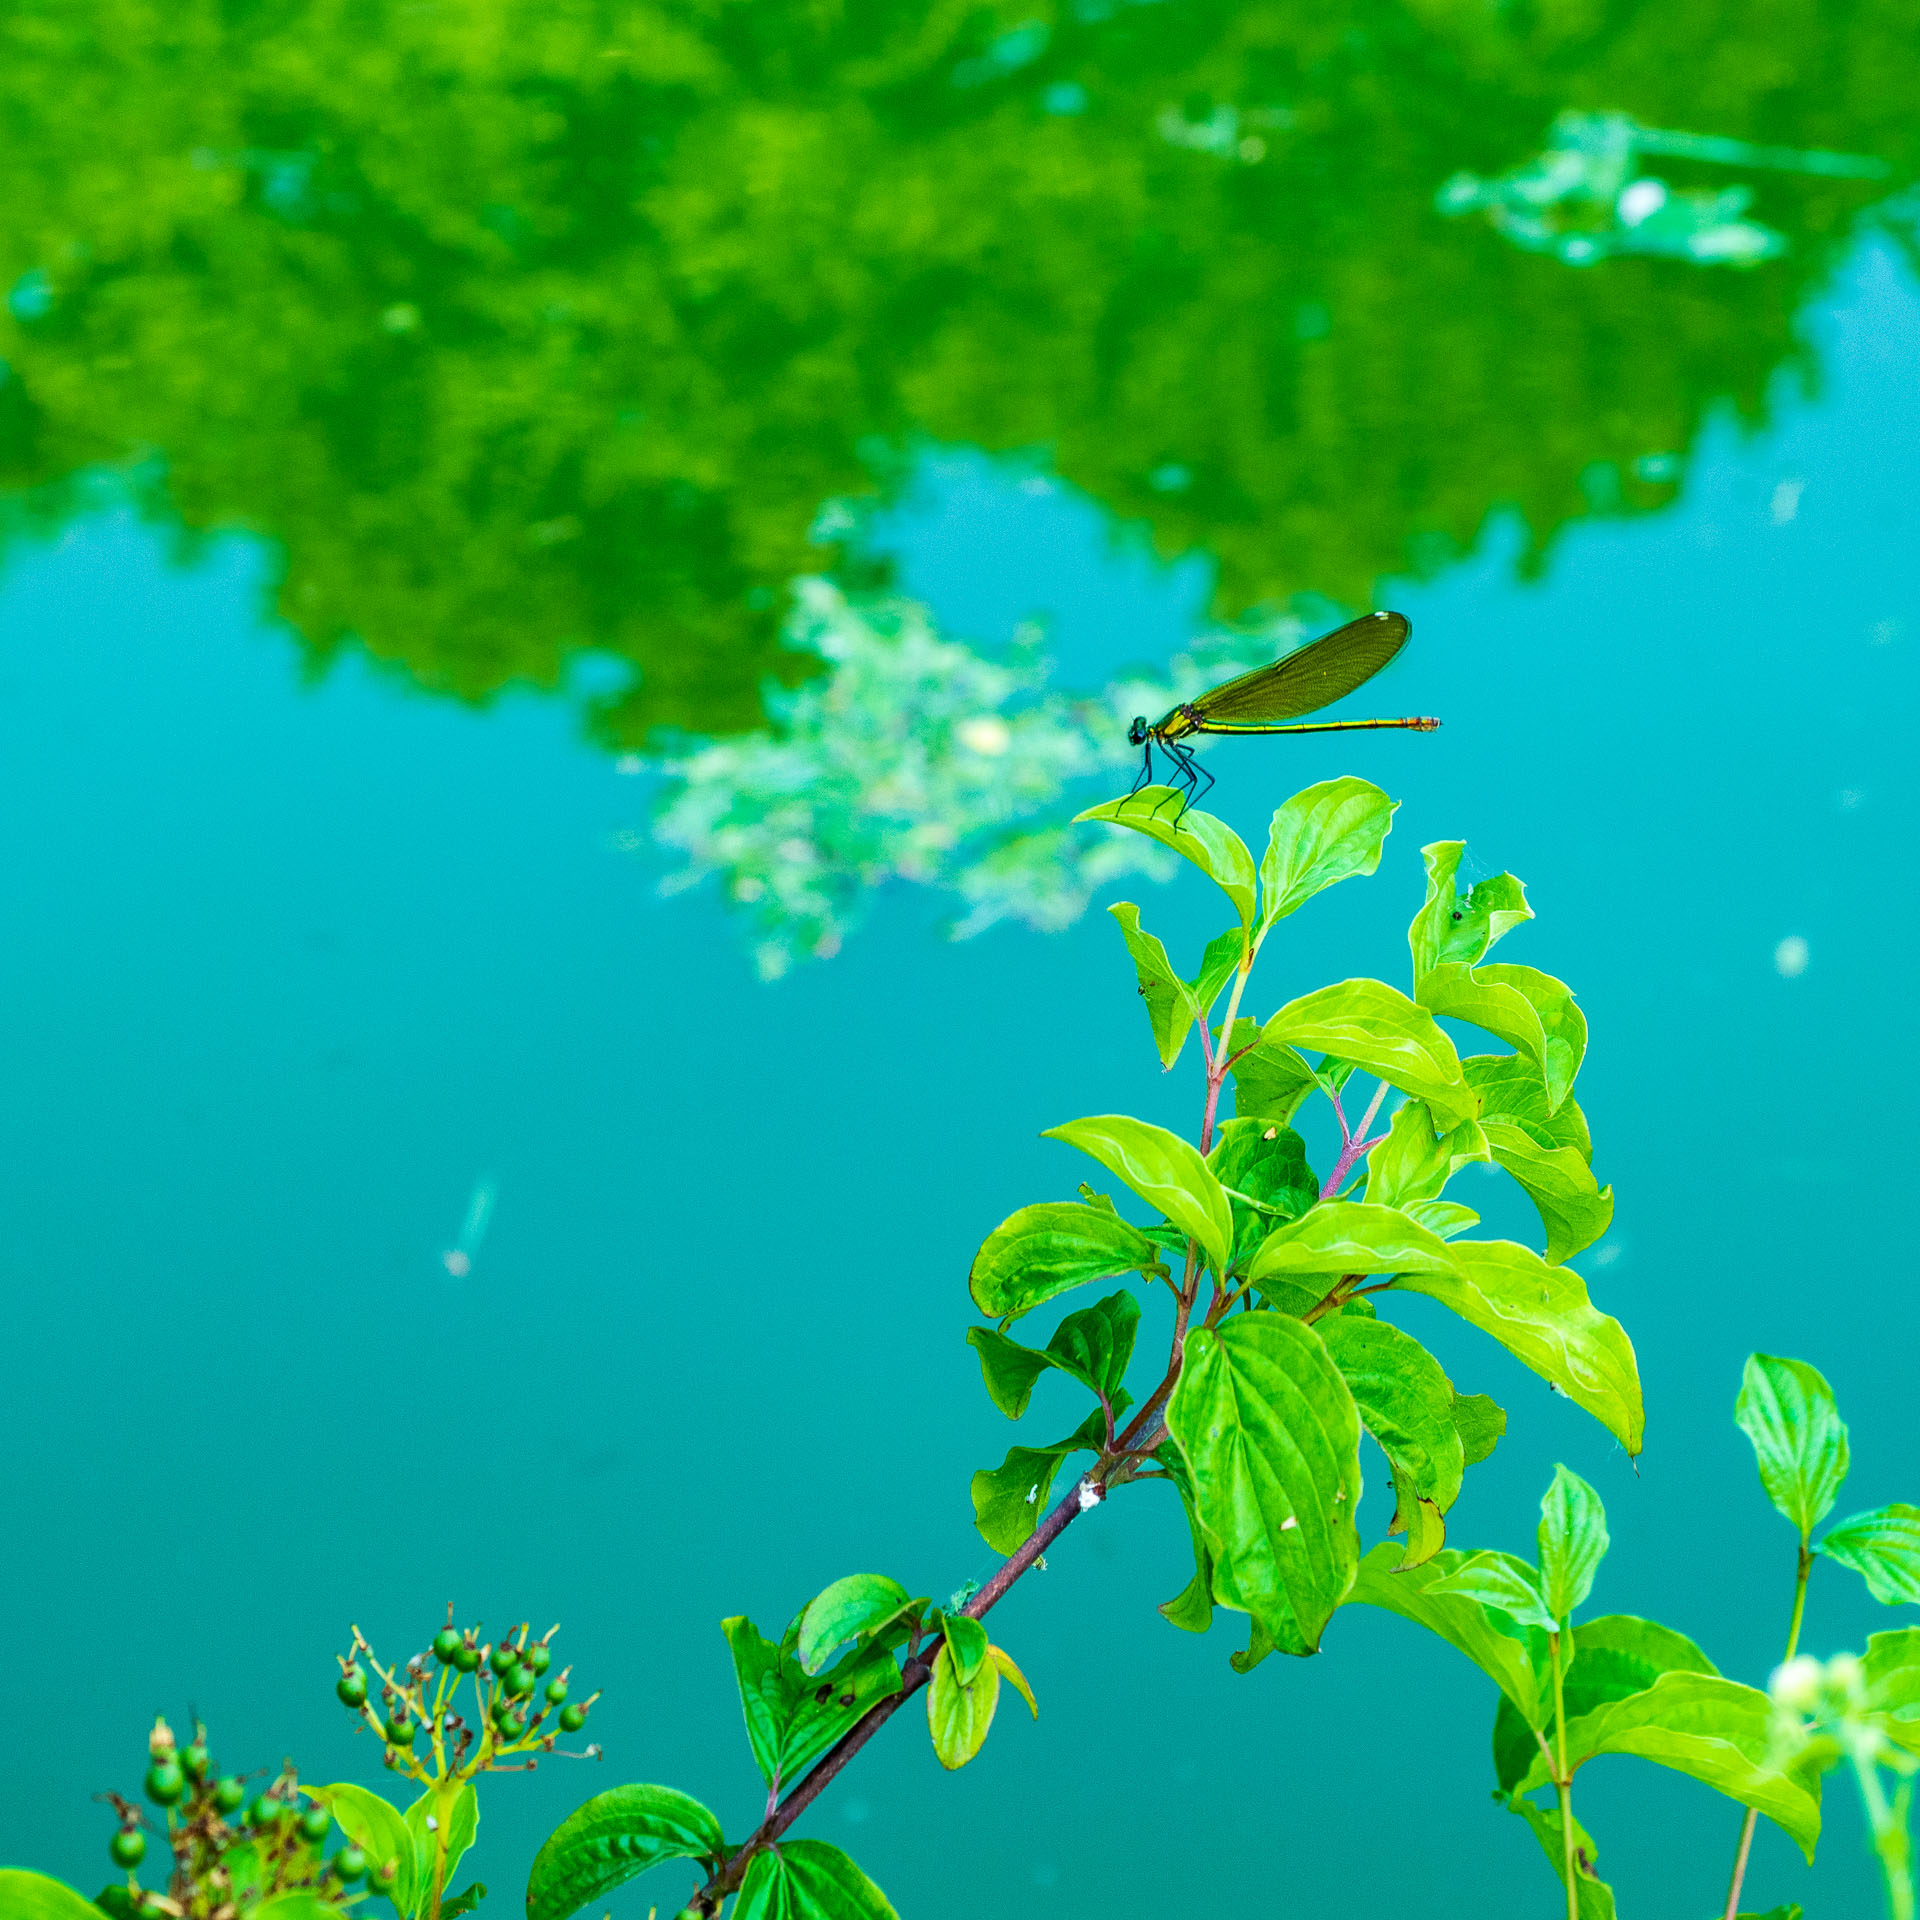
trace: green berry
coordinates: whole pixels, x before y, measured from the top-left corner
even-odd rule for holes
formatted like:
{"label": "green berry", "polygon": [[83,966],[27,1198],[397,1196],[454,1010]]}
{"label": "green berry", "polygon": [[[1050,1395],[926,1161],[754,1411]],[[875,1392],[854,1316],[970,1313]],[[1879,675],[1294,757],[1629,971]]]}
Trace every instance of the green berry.
{"label": "green berry", "polygon": [[178,1801],[185,1791],[186,1783],[184,1772],[175,1760],[158,1761],[148,1769],[144,1784],[145,1792],[150,1799],[163,1806],[170,1806]]}
{"label": "green berry", "polygon": [[577,1705],[563,1707],[559,1719],[559,1725],[564,1732],[571,1733],[579,1731],[586,1722],[586,1709]]}
{"label": "green berry", "polygon": [[114,1862],[119,1866],[130,1870],[138,1866],[146,1855],[147,1843],[144,1834],[136,1829],[122,1829],[114,1834],[110,1842],[110,1853]]}
{"label": "green berry", "polygon": [[250,1826],[262,1829],[272,1825],[278,1817],[281,1810],[279,1802],[263,1795],[254,1799],[246,1810],[246,1820]]}
{"label": "green berry", "polygon": [[189,1778],[197,1783],[203,1780],[211,1768],[211,1756],[204,1742],[196,1741],[183,1750],[180,1756],[181,1765]]}
{"label": "green berry", "polygon": [[478,1649],[467,1645],[463,1642],[454,1657],[452,1665],[461,1673],[474,1673],[479,1665]]}
{"label": "green berry", "polygon": [[505,1675],[519,1660],[518,1650],[507,1644],[503,1643],[494,1647],[489,1657],[489,1664],[495,1675]]}
{"label": "green berry", "polygon": [[359,1847],[350,1845],[333,1856],[331,1863],[332,1872],[343,1882],[350,1883],[359,1879],[365,1874],[367,1867],[366,1857]]}
{"label": "green berry", "polygon": [[523,1663],[513,1667],[505,1677],[504,1683],[510,1695],[520,1697],[531,1694],[536,1684],[536,1675]]}
{"label": "green berry", "polygon": [[524,1663],[537,1676],[546,1673],[551,1663],[552,1654],[549,1647],[543,1642],[534,1644],[527,1649],[524,1655]]}
{"label": "green berry", "polygon": [[331,1829],[331,1817],[325,1809],[315,1807],[302,1814],[299,1825],[302,1837],[311,1844],[317,1845],[325,1841]]}
{"label": "green berry", "polygon": [[397,1714],[386,1722],[384,1732],[388,1744],[401,1748],[411,1748],[415,1735],[415,1725],[402,1715]]}
{"label": "green berry", "polygon": [[549,1703],[557,1705],[565,1701],[568,1693],[567,1683],[562,1679],[556,1678],[546,1683],[545,1696]]}
{"label": "green berry", "polygon": [[432,1643],[432,1652],[442,1664],[454,1664],[459,1649],[464,1645],[461,1634],[449,1625],[437,1632]]}
{"label": "green berry", "polygon": [[349,1668],[336,1684],[336,1694],[343,1704],[356,1711],[366,1703],[367,1689],[364,1676],[356,1668]]}
{"label": "green berry", "polygon": [[242,1807],[246,1798],[244,1786],[236,1777],[225,1777],[217,1783],[214,1790],[214,1802],[217,1809],[222,1815],[230,1815]]}
{"label": "green berry", "polygon": [[508,1741],[518,1740],[524,1732],[526,1723],[521,1715],[516,1712],[509,1712],[497,1722],[499,1732],[502,1738]]}

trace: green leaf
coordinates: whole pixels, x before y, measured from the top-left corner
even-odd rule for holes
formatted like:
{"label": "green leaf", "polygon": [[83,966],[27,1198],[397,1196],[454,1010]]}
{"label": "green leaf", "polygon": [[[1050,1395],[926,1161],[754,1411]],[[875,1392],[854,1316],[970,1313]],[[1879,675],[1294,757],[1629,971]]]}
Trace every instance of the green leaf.
{"label": "green leaf", "polygon": [[989,1646],[986,1630],[976,1619],[956,1611],[941,1613],[940,1626],[959,1681],[964,1685],[972,1681],[988,1658]]}
{"label": "green leaf", "polygon": [[1590,1164],[1593,1146],[1584,1113],[1570,1095],[1549,1111],[1546,1089],[1536,1064],[1522,1055],[1469,1055],[1462,1060],[1462,1073],[1469,1086],[1481,1097],[1481,1120],[1500,1119],[1521,1126],[1543,1149],[1571,1148]]}
{"label": "green leaf", "polygon": [[963,1767],[976,1756],[990,1728],[998,1701],[1000,1674],[997,1665],[984,1657],[970,1681],[962,1681],[950,1644],[943,1644],[936,1656],[928,1694],[927,1715],[934,1751],[941,1765],[950,1771]]}
{"label": "green leaf", "polygon": [[881,1891],[844,1852],[823,1841],[784,1840],[756,1854],[750,1863],[730,1920],[897,1920],[897,1915]]}
{"label": "green leaf", "polygon": [[746,1617],[732,1617],[721,1622],[733,1658],[750,1748],[768,1785],[793,1782],[873,1705],[901,1689],[900,1671],[884,1645],[859,1646],[819,1677],[808,1673],[797,1656],[799,1622],[781,1646],[768,1641]]}
{"label": "green leaf", "polygon": [[1457,1550],[1445,1550],[1427,1564],[1402,1570],[1402,1548],[1383,1542],[1363,1558],[1347,1604],[1370,1604],[1413,1621],[1450,1643],[1491,1678],[1529,1726],[1544,1727],[1552,1713],[1546,1632],[1521,1625],[1504,1612],[1493,1612],[1472,1598],[1437,1589],[1470,1558]]}
{"label": "green leaf", "polygon": [[1193,1145],[1165,1129],[1127,1116],[1109,1115],[1079,1119],[1045,1131],[1043,1137],[1059,1139],[1089,1154],[1198,1243],[1216,1275],[1226,1271],[1232,1243],[1232,1222],[1229,1202],[1218,1181]]}
{"label": "green leaf", "polygon": [[1210,1629],[1213,1615],[1212,1558],[1203,1535],[1195,1507],[1191,1476],[1178,1447],[1169,1441],[1155,1450],[1154,1458],[1175,1483],[1189,1530],[1196,1571],[1186,1587],[1175,1597],[1156,1608],[1170,1623],[1186,1632],[1203,1633]]}
{"label": "green leaf", "polygon": [[1455,1239],[1480,1224],[1481,1216],[1471,1208],[1458,1203],[1441,1200],[1425,1200],[1406,1203],[1403,1209],[1411,1219],[1444,1240]]}
{"label": "green leaf", "polygon": [[1353,1517],[1359,1494],[1357,1409],[1326,1347],[1312,1328],[1276,1313],[1234,1315],[1215,1330],[1200,1329],[1188,1337],[1181,1376],[1167,1407],[1167,1425],[1190,1470],[1198,1519],[1213,1563],[1214,1600],[1253,1615],[1283,1652],[1314,1652],[1327,1620],[1350,1586],[1359,1552]]}
{"label": "green leaf", "polygon": [[[1714,1674],[1717,1670],[1695,1643],[1673,1630],[1634,1616],[1602,1616],[1574,1628],[1573,1653],[1562,1682],[1568,1718],[1584,1715],[1602,1705],[1643,1691],[1664,1673],[1678,1671]],[[1525,1777],[1539,1752],[1538,1741],[1509,1701],[1503,1698],[1497,1707],[1493,1737],[1495,1767],[1501,1790],[1511,1793]]]}
{"label": "green leaf", "polygon": [[1582,1063],[1588,1036],[1587,1024],[1568,987],[1553,976],[1524,966],[1490,965],[1476,968],[1445,964],[1419,979],[1415,997],[1434,1014],[1467,1021],[1512,1044],[1539,1070],[1550,1115],[1565,1100]]}
{"label": "green leaf", "polygon": [[1291,1047],[1280,1044],[1270,1046],[1260,1042],[1261,1028],[1250,1020],[1237,1021],[1228,1049],[1234,1086],[1234,1116],[1288,1127],[1307,1097],[1322,1084],[1305,1058]]}
{"label": "green leaf", "polygon": [[[1597,1851],[1590,1836],[1576,1817],[1573,1822],[1576,1912],[1579,1920],[1616,1920],[1616,1908],[1610,1887],[1596,1877]],[[1558,1807],[1544,1808],[1518,1796],[1507,1799],[1510,1810],[1527,1821],[1548,1861],[1557,1883],[1564,1887],[1565,1829]]]}
{"label": "green leaf", "polygon": [[1152,1240],[1108,1207],[1057,1201],[1024,1207],[997,1226],[977,1253],[969,1277],[969,1290],[980,1311],[996,1319],[1017,1318],[1059,1294],[1089,1282],[1129,1272],[1152,1273],[1162,1268],[1160,1250]]}
{"label": "green leaf", "polygon": [[1240,1270],[1273,1226],[1297,1218],[1318,1202],[1319,1184],[1306,1162],[1304,1144],[1291,1128],[1268,1120],[1235,1118],[1222,1122],[1207,1163],[1228,1194],[1234,1225],[1233,1268]]}
{"label": "green leaf", "polygon": [[1456,1273],[1406,1272],[1394,1278],[1395,1288],[1429,1295],[1495,1338],[1532,1370],[1557,1386],[1618,1438],[1630,1455],[1640,1452],[1645,1413],[1632,1345],[1620,1323],[1592,1308],[1582,1280],[1565,1266],[1551,1266],[1530,1250],[1512,1242],[1447,1242]]}
{"label": "green leaf", "polygon": [[1450,1128],[1477,1115],[1478,1099],[1464,1083],[1456,1050],[1428,1011],[1381,981],[1363,978],[1344,981],[1307,994],[1283,1007],[1265,1025],[1262,1045],[1322,1051],[1429,1103],[1437,1124]]}
{"label": "green leaf", "polygon": [[1288,799],[1272,816],[1268,848],[1260,867],[1261,907],[1257,937],[1323,889],[1349,877],[1374,874],[1397,806],[1382,790],[1351,775],[1312,786]]}
{"label": "green leaf", "polygon": [[1862,1574],[1873,1597],[1884,1604],[1920,1603],[1920,1507],[1897,1503],[1852,1516],[1836,1525],[1819,1544],[1815,1551]]}
{"label": "green leaf", "polygon": [[[341,1908],[308,1889],[292,1889],[268,1897],[248,1910],[248,1920],[340,1920]],[[12,1909],[0,1905],[0,1912],[14,1920]]]}
{"label": "green leaf", "polygon": [[1112,1401],[1120,1396],[1122,1380],[1131,1357],[1140,1314],[1139,1304],[1130,1293],[1121,1291],[1089,1308],[1065,1316],[1044,1350],[1030,1349],[991,1329],[971,1328],[966,1337],[980,1355],[986,1387],[996,1406],[1011,1418],[1022,1417],[1037,1378],[1048,1369],[1061,1370],[1096,1394]]}
{"label": "green leaf", "polygon": [[464,1920],[464,1916],[473,1913],[487,1896],[487,1888],[483,1883],[475,1882],[444,1902],[441,1908],[440,1920]]}
{"label": "green leaf", "polygon": [[1437,1199],[1454,1173],[1466,1164],[1487,1162],[1490,1150],[1479,1123],[1469,1119],[1444,1132],[1436,1131],[1431,1110],[1424,1101],[1407,1100],[1396,1109],[1385,1137],[1368,1157],[1365,1197],[1368,1202],[1393,1207]]}
{"label": "green leaf", "polygon": [[22,1869],[0,1869],[0,1912],[9,1920],[101,1920],[101,1909],[76,1891],[45,1875]]}
{"label": "green leaf", "polygon": [[1734,1418],[1752,1443],[1762,1484],[1776,1509],[1799,1529],[1804,1544],[1830,1508],[1849,1471],[1848,1434],[1827,1381],[1814,1367],[1802,1362],[1756,1353],[1747,1360]]}
{"label": "green leaf", "polygon": [[1038,1720],[1037,1702],[1032,1689],[1021,1669],[1003,1649],[995,1645],[989,1647],[989,1657],[1003,1680],[1011,1683],[1029,1707],[1031,1719]]}
{"label": "green leaf", "polygon": [[1432,1503],[1442,1514],[1451,1507],[1460,1490],[1465,1461],[1461,1438],[1452,1418],[1453,1390],[1441,1366],[1419,1342],[1388,1322],[1334,1315],[1316,1327],[1347,1384],[1364,1425],[1399,1471],[1405,1474],[1416,1499]]}
{"label": "green leaf", "polygon": [[1119,927],[1136,972],[1138,992],[1143,1000],[1162,1065],[1169,1070],[1179,1058],[1196,1013],[1192,992],[1174,968],[1160,939],[1142,930],[1138,906],[1122,901],[1106,909]]}
{"label": "green leaf", "polygon": [[[1770,1819],[1793,1839],[1811,1863],[1820,1825],[1818,1774],[1776,1766],[1771,1702],[1765,1693],[1711,1673],[1668,1672],[1643,1691],[1606,1703],[1566,1725],[1567,1763],[1575,1771],[1592,1759],[1607,1753],[1634,1754],[1695,1778]],[[1550,1772],[1545,1755],[1535,1758],[1522,1791],[1549,1784]]]}
{"label": "green leaf", "polygon": [[1516,1122],[1487,1119],[1480,1124],[1493,1159],[1512,1176],[1533,1201],[1547,1235],[1547,1259],[1557,1265],[1600,1238],[1610,1225],[1613,1213],[1612,1187],[1600,1189],[1586,1159],[1572,1147],[1542,1148],[1529,1132]]}
{"label": "green leaf", "polygon": [[1179,798],[1174,789],[1152,784],[1131,795],[1089,809],[1076,816],[1074,822],[1099,821],[1135,830],[1179,853],[1215,881],[1231,901],[1243,927],[1252,928],[1255,912],[1255,867],[1250,852],[1231,828],[1215,817],[1191,807],[1178,812]]}
{"label": "green leaf", "polygon": [[1507,1615],[1516,1625],[1556,1632],[1560,1620],[1551,1607],[1536,1570],[1514,1556],[1485,1550],[1466,1556],[1429,1589],[1430,1593],[1447,1597],[1460,1597]]}
{"label": "green leaf", "polygon": [[1348,1201],[1327,1201],[1267,1236],[1249,1264],[1248,1279],[1257,1286],[1307,1275],[1338,1276],[1425,1272],[1446,1275],[1454,1274],[1455,1264],[1450,1247],[1398,1209]]}
{"label": "green leaf", "polygon": [[887,1577],[871,1574],[853,1574],[833,1582],[810,1602],[800,1617],[796,1651],[803,1671],[808,1677],[818,1672],[831,1651],[845,1642],[872,1637],[916,1605],[903,1586]]}
{"label": "green leaf", "polygon": [[1603,1504],[1592,1486],[1560,1464],[1542,1502],[1538,1532],[1541,1582],[1551,1613],[1563,1622],[1588,1598],[1597,1569],[1610,1544]]}
{"label": "green leaf", "polygon": [[1104,1417],[1097,1408],[1074,1434],[1048,1448],[1011,1448],[999,1469],[976,1471],[970,1484],[978,1531],[995,1552],[1010,1556],[1030,1537],[1050,1498],[1053,1481],[1064,1459],[1075,1451],[1098,1451],[1105,1439]]}
{"label": "green leaf", "polygon": [[1520,881],[1505,873],[1477,883],[1464,897],[1458,892],[1456,877],[1465,842],[1435,842],[1422,849],[1427,875],[1426,900],[1408,930],[1416,983],[1440,964],[1477,962],[1513,926],[1533,917]]}
{"label": "green leaf", "polygon": [[1910,1753],[1920,1754],[1920,1628],[1903,1628],[1869,1635],[1862,1663],[1861,1689],[1865,1710],[1872,1714],[1887,1736]]}
{"label": "green leaf", "polygon": [[537,1854],[530,1873],[526,1899],[527,1920],[562,1920],[656,1865],[679,1858],[712,1865],[727,1851],[719,1820],[698,1801],[671,1788],[633,1783],[603,1792],[584,1803],[552,1833]]}
{"label": "green leaf", "polygon": [[1490,1396],[1480,1394],[1461,1396],[1456,1394],[1452,1407],[1454,1421],[1463,1445],[1466,1465],[1471,1466],[1489,1458],[1506,1429],[1506,1414]]}
{"label": "green leaf", "polygon": [[1243,928],[1236,927],[1227,930],[1210,941],[1204,951],[1199,972],[1193,980],[1185,983],[1191,994],[1197,1017],[1204,1020],[1222,988],[1238,969],[1247,952],[1247,935]]}
{"label": "green leaf", "polygon": [[456,1794],[445,1818],[445,1865],[438,1865],[442,1835],[438,1827],[429,1827],[428,1821],[441,1819],[437,1793],[430,1787],[407,1811],[404,1817],[413,1840],[415,1863],[414,1885],[417,1905],[425,1910],[436,1880],[443,1889],[449,1885],[460,1860],[476,1841],[479,1816],[477,1795],[470,1781]]}
{"label": "green leaf", "polygon": [[382,1797],[353,1783],[337,1783],[308,1790],[313,1798],[326,1808],[351,1842],[364,1851],[373,1870],[393,1861],[398,1869],[389,1895],[402,1914],[413,1914],[419,1903],[414,1835],[403,1813]]}

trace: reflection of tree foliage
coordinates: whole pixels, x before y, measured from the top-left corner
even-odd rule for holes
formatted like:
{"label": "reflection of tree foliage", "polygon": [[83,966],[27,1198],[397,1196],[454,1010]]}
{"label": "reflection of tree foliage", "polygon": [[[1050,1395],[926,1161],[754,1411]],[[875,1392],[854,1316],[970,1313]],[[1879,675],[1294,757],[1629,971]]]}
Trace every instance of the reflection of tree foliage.
{"label": "reflection of tree foliage", "polygon": [[[61,482],[90,463],[145,460],[187,526],[245,523],[284,543],[280,610],[321,653],[353,634],[431,686],[475,697],[516,676],[551,683],[569,648],[608,647],[641,668],[609,727],[628,740],[663,722],[712,732],[752,721],[760,679],[789,662],[776,643],[781,583],[820,559],[807,532],[823,499],[869,490],[912,437],[1052,449],[1061,471],[1173,549],[1212,548],[1229,609],[1311,588],[1360,601],[1376,575],[1467,543],[1493,504],[1516,504],[1539,539],[1584,506],[1581,475],[1685,444],[1715,396],[1757,409],[1768,373],[1792,351],[1792,310],[1865,197],[1851,182],[1768,179],[1758,210],[1793,243],[1787,258],[1745,275],[1635,259],[1580,276],[1433,213],[1434,187],[1462,166],[1494,173],[1531,153],[1562,106],[1616,107],[1661,125],[1878,154],[1910,173],[1918,45],[1896,0],[1725,11],[1700,0],[1344,1],[1328,9],[1078,0],[1047,27],[953,0],[623,5],[616,0],[315,0],[298,8],[217,0],[30,0],[0,22],[0,93],[8,130],[0,274],[18,275],[0,396],[0,482],[57,512]],[[1660,496],[1628,477],[1628,505]]]}

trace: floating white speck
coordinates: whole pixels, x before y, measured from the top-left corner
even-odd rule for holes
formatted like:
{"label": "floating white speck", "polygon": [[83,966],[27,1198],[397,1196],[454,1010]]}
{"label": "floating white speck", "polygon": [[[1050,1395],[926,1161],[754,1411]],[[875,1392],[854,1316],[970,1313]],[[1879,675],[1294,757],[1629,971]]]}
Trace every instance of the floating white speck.
{"label": "floating white speck", "polygon": [[1641,178],[1632,182],[1620,193],[1616,202],[1616,212],[1621,223],[1628,227],[1636,227],[1664,207],[1669,197],[1669,190],[1663,182],[1652,178]]}
{"label": "floating white speck", "polygon": [[1810,961],[1810,949],[1806,939],[1798,935],[1789,935],[1780,941],[1774,951],[1773,960],[1776,971],[1784,978],[1797,978],[1806,971]]}
{"label": "floating white speck", "polygon": [[1874,623],[1871,629],[1871,641],[1877,645],[1888,645],[1899,637],[1902,631],[1902,623],[1897,619],[1881,619]]}
{"label": "floating white speck", "polygon": [[1289,1515],[1282,1522],[1279,1530],[1283,1532],[1295,1529],[1298,1525],[1297,1516]]}
{"label": "floating white speck", "polygon": [[963,721],[956,729],[958,740],[970,751],[988,757],[1000,757],[1008,751],[1012,739],[1011,730],[1004,720],[994,715],[983,715]]}
{"label": "floating white speck", "polygon": [[640,775],[645,769],[645,760],[637,753],[626,753],[619,756],[615,763],[615,770],[618,775],[630,777]]}
{"label": "floating white speck", "polygon": [[1806,484],[1797,478],[1779,481],[1773,492],[1770,509],[1772,523],[1777,526],[1789,523],[1797,516],[1798,506]]}
{"label": "floating white speck", "polygon": [[1838,806],[1843,810],[1856,810],[1862,805],[1865,798],[1863,790],[1852,788],[1846,788],[1839,791],[1836,797]]}

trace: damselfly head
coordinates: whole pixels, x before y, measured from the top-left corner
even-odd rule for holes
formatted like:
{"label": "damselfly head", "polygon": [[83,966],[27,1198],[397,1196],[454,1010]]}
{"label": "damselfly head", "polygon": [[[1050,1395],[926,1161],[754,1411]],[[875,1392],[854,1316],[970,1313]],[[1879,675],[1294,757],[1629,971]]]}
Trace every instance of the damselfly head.
{"label": "damselfly head", "polygon": [[1129,744],[1135,747],[1146,745],[1149,731],[1149,725],[1146,716],[1135,716],[1130,725],[1128,736]]}

